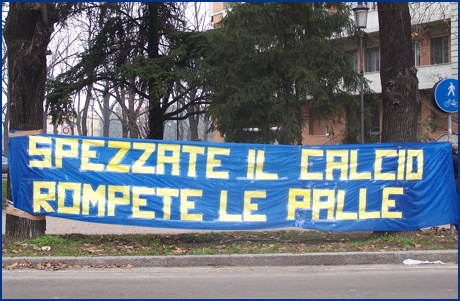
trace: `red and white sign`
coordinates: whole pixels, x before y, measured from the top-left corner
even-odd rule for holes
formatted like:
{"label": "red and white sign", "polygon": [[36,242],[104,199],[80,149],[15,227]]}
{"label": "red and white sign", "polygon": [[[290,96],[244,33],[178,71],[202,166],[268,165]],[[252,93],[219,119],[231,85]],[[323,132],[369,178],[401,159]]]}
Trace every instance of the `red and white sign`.
{"label": "red and white sign", "polygon": [[70,133],[70,128],[67,126],[62,126],[62,134],[65,135],[69,135]]}

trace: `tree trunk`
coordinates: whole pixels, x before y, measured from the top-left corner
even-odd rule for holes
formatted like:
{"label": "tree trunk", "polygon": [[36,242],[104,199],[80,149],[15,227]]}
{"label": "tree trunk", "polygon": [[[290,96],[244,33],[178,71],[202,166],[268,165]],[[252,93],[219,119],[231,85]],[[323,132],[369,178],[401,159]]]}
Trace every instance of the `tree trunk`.
{"label": "tree trunk", "polygon": [[[23,2],[10,2],[9,10],[4,29],[4,36],[8,49],[8,75],[10,82],[10,99],[11,103],[10,120],[10,130],[43,130],[43,104],[45,93],[46,69],[46,53],[51,34],[54,30],[54,23],[58,22],[59,16],[53,3]],[[30,220],[7,214],[6,220],[5,240],[10,242],[28,240],[44,234],[46,229],[46,220]],[[8,183],[7,198],[13,201]]]}
{"label": "tree trunk", "polygon": [[[149,133],[147,138],[163,140],[163,111],[161,107],[161,96],[159,91],[156,87],[162,85],[157,82],[160,79],[152,78],[149,82]],[[159,16],[161,3],[153,2],[148,2],[148,8],[149,12],[148,19],[148,45],[147,50],[149,59],[154,59],[160,57],[159,50],[161,27]]]}
{"label": "tree trunk", "polygon": [[102,110],[103,122],[103,136],[106,137],[110,137],[110,117],[111,113],[109,109],[110,105],[109,82],[107,80],[105,83],[103,97],[103,106]]}
{"label": "tree trunk", "polygon": [[381,59],[380,72],[382,92],[383,110],[382,142],[413,142],[417,141],[417,124],[419,107],[418,80],[416,74],[417,70],[414,65],[414,55],[412,49],[411,26],[411,21],[408,4],[407,2],[387,2],[389,3],[378,2],[378,11],[380,34],[380,55]]}
{"label": "tree trunk", "polygon": [[87,127],[88,119],[88,113],[90,109],[90,105],[92,94],[93,85],[92,83],[87,86],[87,92],[85,100],[84,108],[83,108],[81,124],[82,128],[82,135],[84,136],[88,136],[88,125]]}
{"label": "tree trunk", "polygon": [[[381,59],[380,70],[382,93],[383,110],[382,143],[389,142],[417,142],[417,124],[419,108],[419,103],[418,80],[416,75],[417,71],[414,65],[414,55],[412,49],[411,26],[411,19],[408,4],[407,2],[378,2],[378,11],[380,35],[380,55]],[[415,231],[408,231],[376,232],[403,237],[414,236],[419,230]]]}
{"label": "tree trunk", "polygon": [[136,96],[135,92],[132,87],[128,87],[128,108],[126,111],[128,119],[128,123],[129,133],[130,138],[140,138],[139,133],[139,129],[137,123],[138,118],[137,113],[135,107],[135,100]]}
{"label": "tree trunk", "polygon": [[[195,141],[202,138],[199,137],[198,129],[200,114],[193,114],[188,117],[190,134],[191,141]],[[193,113],[200,109],[196,106],[191,105],[187,109],[187,113]],[[197,89],[193,89],[190,93],[190,98],[191,100],[196,98],[197,94]]]}
{"label": "tree trunk", "polygon": [[203,140],[203,139],[199,137],[199,133],[198,129],[199,123],[199,119],[200,115],[196,114],[195,115],[191,115],[189,118],[190,130],[190,136],[192,141],[195,141],[199,139]]}

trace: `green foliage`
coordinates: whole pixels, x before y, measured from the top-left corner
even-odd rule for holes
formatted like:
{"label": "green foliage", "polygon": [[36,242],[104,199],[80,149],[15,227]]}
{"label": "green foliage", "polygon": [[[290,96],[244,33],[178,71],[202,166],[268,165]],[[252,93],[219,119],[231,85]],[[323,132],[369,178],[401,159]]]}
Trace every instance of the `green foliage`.
{"label": "green foliage", "polygon": [[433,140],[430,135],[438,126],[439,128],[439,123],[431,117],[427,117],[429,118],[423,119],[423,120],[419,117],[417,129],[418,127],[417,136],[417,141],[424,142],[431,141]]}
{"label": "green foliage", "polygon": [[384,235],[377,238],[378,241],[379,239],[385,242],[396,243],[402,243],[404,249],[408,249],[415,245],[415,238],[413,237],[401,237],[390,235],[389,236],[386,232]]}
{"label": "green foliage", "polygon": [[65,241],[66,240],[59,236],[46,235],[27,241],[28,244],[36,244],[40,246],[48,246],[57,245],[61,244],[65,242]]}
{"label": "green foliage", "polygon": [[[63,3],[58,5],[62,18],[70,18],[76,15],[80,15],[91,20],[93,36],[84,52],[80,53],[78,62],[67,71],[50,80],[47,87],[47,105],[55,123],[59,123],[72,113],[71,104],[75,95],[95,82],[108,82],[111,89],[128,89],[134,92],[138,99],[148,99],[150,109],[157,110],[149,115],[151,133],[156,126],[155,133],[163,133],[162,129],[163,122],[178,114],[176,103],[180,101],[183,108],[205,103],[203,94],[193,99],[187,98],[190,89],[201,89],[201,81],[194,70],[196,60],[201,59],[206,42],[205,34],[194,32],[187,32],[184,27],[185,19],[183,8],[179,2],[151,2],[134,4],[127,2],[106,3]],[[187,118],[186,114],[182,114],[182,119]],[[162,137],[149,137],[161,139]]]}
{"label": "green foliage", "polygon": [[7,189],[7,180],[6,178],[2,178],[2,207],[6,206]]}
{"label": "green foliage", "polygon": [[[306,104],[316,115],[307,118],[327,118],[338,117],[343,109],[357,101],[349,91],[356,91],[359,83],[359,75],[349,66],[349,58],[343,47],[345,40],[344,33],[353,36],[353,29],[348,7],[343,3],[307,3],[251,3],[235,4],[232,9],[222,21],[221,27],[209,33],[212,49],[205,61],[207,68],[208,87],[213,91],[208,115],[215,120],[216,129],[224,135],[227,141],[240,142],[258,142],[269,143],[276,140],[284,144],[300,144],[302,140],[301,133],[306,117],[302,111],[302,105]],[[336,7],[336,12],[331,14],[326,9]],[[257,132],[248,131],[247,128],[259,128]]]}
{"label": "green foliage", "polygon": [[[449,229],[432,228],[423,230],[410,237],[399,237],[386,234],[378,235],[371,232],[328,232],[308,230],[233,231],[154,235],[150,234],[144,235],[127,234],[123,235],[86,235],[76,234],[53,236],[49,235],[23,243],[2,244],[3,257],[44,256],[121,256],[144,255],[161,255],[165,256],[176,255],[234,254],[292,253],[373,251],[377,252],[407,250],[449,250],[458,249],[458,235],[449,235]],[[44,246],[50,246],[50,248],[41,248]]]}

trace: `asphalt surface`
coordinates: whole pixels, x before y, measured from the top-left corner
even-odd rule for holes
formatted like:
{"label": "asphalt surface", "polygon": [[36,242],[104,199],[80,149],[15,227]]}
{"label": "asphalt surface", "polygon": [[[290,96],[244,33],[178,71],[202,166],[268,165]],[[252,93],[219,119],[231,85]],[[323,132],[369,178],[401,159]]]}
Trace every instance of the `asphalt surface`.
{"label": "asphalt surface", "polygon": [[[46,262],[53,264],[59,264],[64,263],[70,265],[89,266],[130,265],[134,267],[188,267],[211,266],[283,266],[318,265],[350,265],[373,264],[399,264],[404,265],[403,260],[412,259],[421,264],[458,264],[458,249],[455,250],[413,251],[363,252],[312,253],[298,254],[242,254],[220,255],[199,255],[159,256],[123,256],[51,257],[2,257],[2,265],[9,265],[21,261],[27,261],[34,265]],[[52,217],[47,217],[47,227],[46,234],[70,234],[75,233],[92,235],[99,234],[103,235],[108,234],[174,234],[192,232],[210,232],[205,231],[153,228],[103,224],[84,222]],[[5,230],[5,212],[3,209],[2,220],[2,235]],[[449,228],[449,224],[442,227]]]}

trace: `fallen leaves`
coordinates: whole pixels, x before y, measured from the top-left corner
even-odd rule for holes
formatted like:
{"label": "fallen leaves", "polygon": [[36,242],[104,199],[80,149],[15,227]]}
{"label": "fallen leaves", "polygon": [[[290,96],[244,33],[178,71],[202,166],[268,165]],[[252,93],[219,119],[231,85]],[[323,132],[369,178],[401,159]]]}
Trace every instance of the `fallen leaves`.
{"label": "fallen leaves", "polygon": [[400,250],[441,250],[458,248],[458,234],[451,236],[448,229],[441,228],[437,229],[428,229],[418,232],[411,238],[385,239],[370,232],[360,232],[346,233],[311,231],[242,231],[156,235],[137,235],[133,234],[119,235],[93,235],[73,234],[61,235],[63,242],[58,244],[48,245],[36,245],[24,243],[2,244],[2,256],[9,257],[22,258],[32,256],[46,256],[50,258],[54,256],[127,256],[138,255],[142,256],[155,255],[159,256],[176,255],[231,254],[301,253],[312,252],[362,252],[371,251],[376,252]]}
{"label": "fallen leaves", "polygon": [[99,250],[97,250],[93,248],[77,248],[80,250],[85,251],[91,254],[92,253],[101,252],[102,250],[97,249]]}
{"label": "fallen leaves", "polygon": [[359,250],[362,251],[372,251],[376,248],[375,247],[374,245],[367,245],[365,246],[356,248]]}
{"label": "fallen leaves", "polygon": [[108,264],[102,265],[92,264],[84,266],[78,265],[70,265],[62,261],[58,262],[51,262],[47,261],[42,263],[32,264],[30,260],[21,260],[23,261],[18,261],[8,265],[4,264],[2,267],[7,270],[22,269],[26,269],[49,270],[58,270],[74,268],[72,269],[95,268],[125,268],[129,269],[135,267],[130,264],[125,265],[119,264]]}

